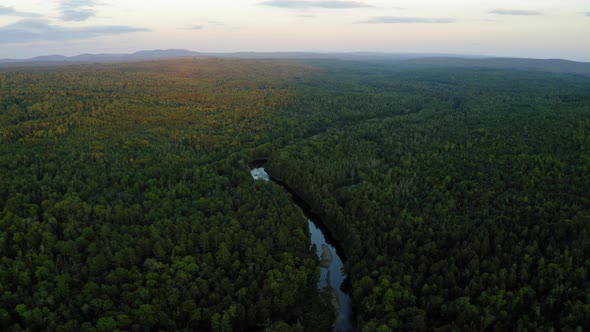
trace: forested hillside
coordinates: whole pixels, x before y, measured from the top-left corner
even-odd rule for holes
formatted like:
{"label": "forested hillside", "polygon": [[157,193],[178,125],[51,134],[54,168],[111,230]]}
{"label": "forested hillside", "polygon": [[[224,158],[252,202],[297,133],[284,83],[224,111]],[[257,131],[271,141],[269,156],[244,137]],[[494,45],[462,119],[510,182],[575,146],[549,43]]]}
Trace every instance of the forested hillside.
{"label": "forested hillside", "polygon": [[[117,330],[221,330],[242,329],[283,319],[298,327],[323,325],[301,310],[317,307],[319,311],[327,307],[315,299],[318,260],[309,250],[305,219],[278,187],[253,182],[245,168],[247,160],[237,154],[248,146],[257,146],[258,133],[266,128],[257,122],[292,93],[286,82],[314,71],[309,66],[272,62],[199,60],[112,65],[76,66],[42,70],[19,70],[0,73],[0,182],[0,330],[112,331]],[[331,314],[329,308],[325,310],[329,327]]]}
{"label": "forested hillside", "polygon": [[144,331],[149,330],[242,330],[259,327],[274,330],[330,330],[334,312],[316,289],[319,261],[309,249],[310,242],[305,218],[278,186],[250,178],[247,163],[259,159],[268,159],[267,170],[297,192],[319,214],[345,251],[345,264],[360,331],[435,330],[447,331],[566,330],[590,329],[590,78],[535,72],[478,69],[401,69],[385,63],[317,60],[304,62],[201,59],[2,70],[0,78],[0,330]]}
{"label": "forested hillside", "polygon": [[307,139],[290,144],[273,155],[271,169],[274,175],[286,181],[320,212],[347,249],[347,271],[352,280],[352,295],[364,330],[445,330],[484,331],[573,329],[590,327],[590,172],[590,80],[582,78],[533,73],[486,70],[439,70],[399,71],[392,68],[354,65],[339,68],[331,63],[330,71],[349,73],[303,94],[283,112],[308,128],[314,128]]}

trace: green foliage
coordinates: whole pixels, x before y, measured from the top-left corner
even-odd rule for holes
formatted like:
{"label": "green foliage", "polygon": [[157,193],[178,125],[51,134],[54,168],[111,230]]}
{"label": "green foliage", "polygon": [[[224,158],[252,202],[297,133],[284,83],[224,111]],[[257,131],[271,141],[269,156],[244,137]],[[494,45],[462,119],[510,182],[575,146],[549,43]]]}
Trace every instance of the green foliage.
{"label": "green foliage", "polygon": [[367,330],[523,330],[588,328],[590,323],[583,309],[589,305],[590,233],[590,175],[588,171],[590,92],[588,79],[548,74],[489,70],[427,70],[403,71],[387,65],[372,64],[360,70],[357,64],[317,62],[328,72],[323,83],[300,95],[283,113],[293,128],[285,147],[272,154],[270,168],[272,174],[284,180],[319,211],[346,250],[346,269],[352,281],[352,296],[360,316],[360,327]]}
{"label": "green foliage", "polygon": [[160,330],[245,329],[271,318],[294,322],[292,311],[316,297],[317,259],[310,251],[306,220],[277,186],[251,180],[243,161],[243,151],[254,145],[255,133],[264,128],[255,122],[290,94],[286,80],[309,72],[309,66],[282,63],[204,60],[108,65],[74,66],[62,68],[12,71],[0,73],[6,86],[0,91],[0,255],[0,325],[3,330]]}
{"label": "green foliage", "polygon": [[253,159],[268,159],[271,173],[284,180],[318,212],[346,251],[345,269],[351,280],[351,294],[359,320],[359,329],[373,331],[408,330],[582,330],[590,328],[590,197],[590,95],[588,78],[542,73],[471,69],[404,70],[385,63],[310,61],[306,64],[283,61],[237,61],[208,59],[3,70],[0,74],[0,302],[0,330],[241,330],[254,327],[290,331],[328,330],[335,317],[325,294],[317,294],[318,260],[311,252],[305,218],[278,186],[250,179],[247,163]]}

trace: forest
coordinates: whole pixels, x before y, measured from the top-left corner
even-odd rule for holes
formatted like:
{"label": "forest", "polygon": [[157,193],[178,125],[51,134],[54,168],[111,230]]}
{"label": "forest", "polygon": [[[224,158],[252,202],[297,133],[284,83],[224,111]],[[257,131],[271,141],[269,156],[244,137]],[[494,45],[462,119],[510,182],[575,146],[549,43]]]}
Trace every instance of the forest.
{"label": "forest", "polygon": [[318,213],[346,253],[345,267],[358,331],[426,331],[587,330],[590,326],[590,77],[536,71],[475,68],[407,68],[379,61],[182,59],[141,62],[1,69],[0,79],[0,331],[95,331],[214,330],[329,331],[335,315],[326,296],[316,289],[320,262],[311,248],[306,218],[279,186],[250,178],[249,165],[254,160],[267,160],[267,170],[290,187]]}

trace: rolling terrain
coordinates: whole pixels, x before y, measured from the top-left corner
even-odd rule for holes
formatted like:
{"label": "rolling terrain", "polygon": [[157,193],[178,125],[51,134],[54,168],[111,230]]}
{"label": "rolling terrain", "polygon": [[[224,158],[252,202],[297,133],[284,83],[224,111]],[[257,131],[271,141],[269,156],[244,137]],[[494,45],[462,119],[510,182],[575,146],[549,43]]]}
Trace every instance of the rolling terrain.
{"label": "rolling terrain", "polygon": [[544,71],[548,72],[590,75],[590,63],[572,61],[560,59],[542,59],[508,58],[472,55],[433,54],[423,53],[383,53],[361,52],[339,53],[287,52],[247,52],[225,53],[207,53],[178,49],[169,49],[167,50],[144,50],[129,54],[83,54],[75,56],[52,55],[42,56],[26,59],[0,59],[0,67],[10,67],[33,66],[54,65],[76,63],[92,63],[131,62],[153,60],[189,58],[255,59],[293,59],[306,60],[320,59],[358,61],[382,61],[389,64],[394,63],[404,68],[416,69],[425,68],[478,68]]}
{"label": "rolling terrain", "polygon": [[0,329],[10,331],[212,330],[217,331],[264,329],[286,331],[330,330],[335,317],[330,294],[316,288],[322,263],[312,249],[307,219],[278,185],[251,178],[250,164],[265,159],[267,170],[297,194],[323,222],[345,253],[344,267],[348,280],[341,287],[349,294],[359,331],[428,331],[585,330],[590,328],[590,120],[590,78],[582,75],[587,65],[556,60],[488,59],[324,59],[311,56],[292,59],[224,59],[190,55],[188,59],[154,59],[159,53],[143,53],[150,61],[66,64],[30,67],[9,63],[0,72]]}

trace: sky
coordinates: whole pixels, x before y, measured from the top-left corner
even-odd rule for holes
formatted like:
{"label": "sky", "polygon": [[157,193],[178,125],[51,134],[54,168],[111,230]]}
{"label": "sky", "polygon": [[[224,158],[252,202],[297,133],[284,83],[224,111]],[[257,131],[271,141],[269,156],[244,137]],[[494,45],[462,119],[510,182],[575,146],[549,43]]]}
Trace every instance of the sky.
{"label": "sky", "polygon": [[27,58],[40,55],[61,54],[70,56],[85,53],[131,53],[139,50],[176,48],[204,52],[292,52],[349,52],[438,53],[543,58],[560,58],[590,62],[590,0],[354,0],[52,0],[1,0],[0,5],[0,58]]}

